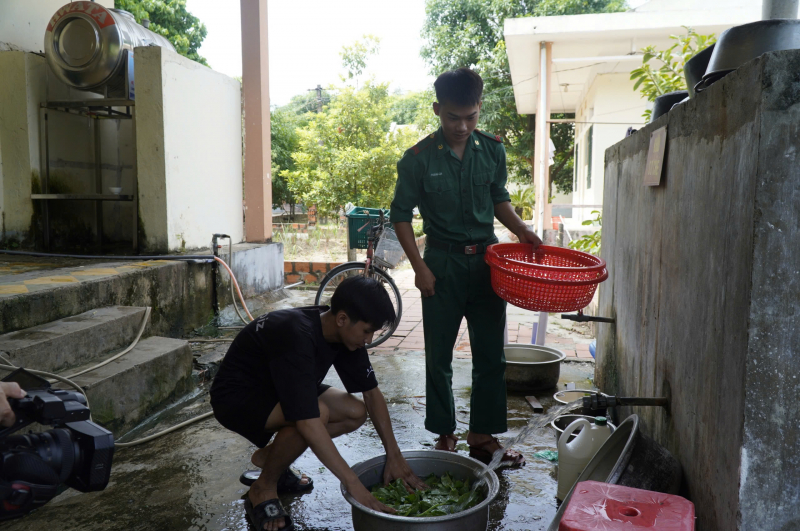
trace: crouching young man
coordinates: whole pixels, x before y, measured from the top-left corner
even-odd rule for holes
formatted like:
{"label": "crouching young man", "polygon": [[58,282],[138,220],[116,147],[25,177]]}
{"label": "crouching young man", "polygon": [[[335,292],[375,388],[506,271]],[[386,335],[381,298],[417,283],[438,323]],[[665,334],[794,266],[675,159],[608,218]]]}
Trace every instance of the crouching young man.
{"label": "crouching young man", "polygon": [[[393,433],[385,400],[381,393],[365,347],[372,339],[373,333],[397,318],[385,288],[373,279],[354,277],[343,280],[333,295],[330,307],[309,307],[275,311],[260,317],[246,326],[234,340],[221,365],[210,392],[215,417],[225,427],[243,436],[258,447],[250,461],[262,470],[252,485],[245,504],[249,519],[257,530],[292,529],[292,520],[278,500],[278,491],[301,491],[311,487],[311,478],[297,476],[289,467],[308,447],[343,484],[354,498],[367,507],[384,512],[393,512],[373,497],[340,455],[331,439],[359,428],[369,415],[388,455],[383,481],[388,483],[400,477],[410,488],[425,488],[424,483],[413,473],[400,452]],[[347,392],[321,384],[331,366],[335,368]],[[362,393],[363,401],[349,393]]]}

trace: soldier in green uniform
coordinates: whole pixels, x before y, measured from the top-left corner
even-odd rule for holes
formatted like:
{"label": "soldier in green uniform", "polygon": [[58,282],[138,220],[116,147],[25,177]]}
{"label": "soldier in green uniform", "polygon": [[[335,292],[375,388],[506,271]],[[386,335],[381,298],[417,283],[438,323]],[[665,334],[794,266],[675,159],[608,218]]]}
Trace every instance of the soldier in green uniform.
{"label": "soldier in green uniform", "polygon": [[[507,431],[507,413],[503,343],[505,324],[505,302],[494,293],[484,255],[487,246],[497,242],[493,227],[495,217],[523,242],[541,245],[541,240],[515,213],[505,186],[507,179],[506,154],[500,137],[476,130],[481,106],[483,82],[479,75],[465,67],[440,75],[434,84],[437,100],[432,107],[442,127],[407,151],[398,163],[398,176],[391,214],[398,238],[415,271],[415,285],[421,291],[426,359],[426,429],[439,435],[436,449],[454,451],[458,440],[455,436],[456,420],[452,388],[452,356],[462,318],[467,318],[473,363],[468,442],[471,456],[487,463],[501,446],[493,435]],[[414,207],[419,208],[426,237],[424,260],[416,248],[411,222]],[[507,449],[503,456],[505,464],[516,465],[524,463],[524,456]]]}

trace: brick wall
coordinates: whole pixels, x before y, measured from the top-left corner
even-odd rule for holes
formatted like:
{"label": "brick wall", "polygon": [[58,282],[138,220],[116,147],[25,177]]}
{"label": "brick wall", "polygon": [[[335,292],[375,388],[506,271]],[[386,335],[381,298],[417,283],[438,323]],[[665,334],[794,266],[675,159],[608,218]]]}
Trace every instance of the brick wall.
{"label": "brick wall", "polygon": [[293,284],[302,281],[308,284],[319,282],[333,268],[341,264],[341,262],[292,262],[286,261],[284,264],[284,277],[286,285]]}

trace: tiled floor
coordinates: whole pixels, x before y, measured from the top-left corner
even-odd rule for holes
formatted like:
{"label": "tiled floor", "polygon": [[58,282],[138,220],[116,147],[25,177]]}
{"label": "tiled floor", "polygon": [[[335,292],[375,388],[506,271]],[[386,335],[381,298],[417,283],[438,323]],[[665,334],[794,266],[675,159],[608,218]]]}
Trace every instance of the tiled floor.
{"label": "tiled floor", "polygon": [[[424,350],[424,344],[421,301],[419,290],[414,286],[414,272],[407,263],[391,273],[400,291],[403,301],[403,312],[400,325],[392,337],[375,349],[376,353],[387,353],[397,350]],[[563,351],[568,358],[593,360],[589,350],[589,345],[593,339],[588,326],[561,319],[557,314],[551,314],[549,318],[545,345]],[[509,305],[507,312],[509,343],[531,343],[532,325],[538,318],[537,313],[514,307]],[[470,344],[466,320],[461,323],[458,340],[455,346],[454,358],[471,358]]]}

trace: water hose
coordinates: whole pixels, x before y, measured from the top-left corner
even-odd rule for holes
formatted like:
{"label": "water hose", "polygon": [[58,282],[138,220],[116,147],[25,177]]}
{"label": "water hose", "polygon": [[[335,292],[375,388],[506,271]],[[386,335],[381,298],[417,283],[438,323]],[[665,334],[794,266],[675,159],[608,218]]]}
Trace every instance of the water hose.
{"label": "water hose", "polygon": [[[213,255],[172,255],[150,256],[113,256],[91,255],[81,255],[46,253],[23,251],[16,251],[0,249],[0,254],[4,254],[20,256],[29,256],[53,258],[89,259],[94,260],[102,259],[113,260],[138,261],[158,260],[175,261],[197,260],[208,261],[214,260],[222,264],[231,276],[232,283],[235,287],[241,301],[243,308],[250,319],[254,320],[247,307],[242,293],[230,267],[219,257]],[[239,316],[244,322],[244,317]],[[232,242],[230,248],[232,252]]]}
{"label": "water hose", "polygon": [[[245,312],[250,319],[254,320],[248,309],[241,290],[231,269],[221,258],[212,255],[150,256],[99,256],[43,253],[20,251],[13,251],[0,249],[0,254],[57,258],[94,259],[125,260],[136,261],[145,260],[175,260],[179,261],[190,260],[216,261],[223,265],[231,277],[231,288],[234,307],[242,322],[247,323],[236,306],[234,288],[239,297]],[[44,371],[25,369],[33,374],[61,382],[74,388],[85,397],[87,409],[90,401],[84,390],[76,383],[70,379],[85,374],[116,360],[131,351],[139,341],[145,329],[151,313],[151,308],[147,307],[139,330],[135,339],[125,350],[98,364],[67,377]],[[212,416],[214,412],[207,412],[174,426],[138,440],[125,443],[114,442],[116,448],[127,448],[145,443]],[[8,364],[0,364],[0,369],[12,371],[18,368],[4,356],[0,356]],[[224,339],[196,340],[193,342],[224,342],[230,340]],[[232,258],[232,242],[229,237],[229,259]]]}

